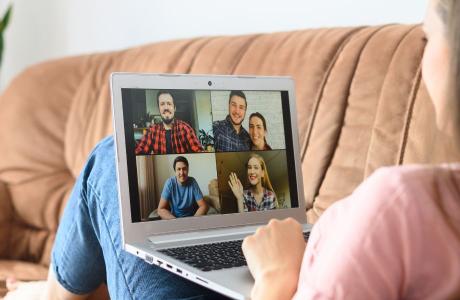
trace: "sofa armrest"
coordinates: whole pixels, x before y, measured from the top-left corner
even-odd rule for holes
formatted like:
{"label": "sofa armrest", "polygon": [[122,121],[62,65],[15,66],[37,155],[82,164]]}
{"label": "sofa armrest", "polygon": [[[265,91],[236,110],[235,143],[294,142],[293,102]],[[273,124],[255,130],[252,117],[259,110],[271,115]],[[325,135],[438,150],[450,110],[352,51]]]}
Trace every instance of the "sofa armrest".
{"label": "sofa armrest", "polygon": [[7,255],[7,251],[9,243],[10,234],[12,224],[11,224],[13,216],[13,210],[10,195],[7,186],[4,182],[0,181],[0,258],[5,258]]}

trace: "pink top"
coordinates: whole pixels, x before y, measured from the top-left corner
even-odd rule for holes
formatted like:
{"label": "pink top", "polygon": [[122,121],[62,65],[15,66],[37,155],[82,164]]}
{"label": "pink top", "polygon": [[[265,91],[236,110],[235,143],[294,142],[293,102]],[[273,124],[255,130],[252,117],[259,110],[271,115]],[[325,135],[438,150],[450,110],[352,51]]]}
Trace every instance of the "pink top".
{"label": "pink top", "polygon": [[460,164],[436,166],[413,166],[382,168],[369,177],[352,195],[330,207],[319,220],[313,230],[303,259],[297,292],[293,299],[449,299],[460,299]]}

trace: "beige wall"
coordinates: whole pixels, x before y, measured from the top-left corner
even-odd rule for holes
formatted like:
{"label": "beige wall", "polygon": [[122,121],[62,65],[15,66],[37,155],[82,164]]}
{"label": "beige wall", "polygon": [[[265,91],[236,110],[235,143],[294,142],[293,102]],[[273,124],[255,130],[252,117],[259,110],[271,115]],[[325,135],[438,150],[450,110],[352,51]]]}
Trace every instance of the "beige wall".
{"label": "beige wall", "polygon": [[391,23],[420,23],[423,17],[427,0],[330,0],[320,1],[278,0],[190,1],[177,0],[161,1],[142,0],[136,1],[110,0],[67,0],[43,0],[39,1],[21,0],[2,1],[0,8],[4,10],[7,2],[13,2],[15,11],[5,38],[5,60],[1,70],[2,89],[17,74],[28,66],[48,59],[84,53],[116,50],[157,41],[200,36],[238,34],[295,30],[309,28]]}
{"label": "beige wall", "polygon": [[208,91],[196,91],[195,94],[196,100],[197,120],[198,118],[199,129],[203,129],[204,130],[208,133],[210,130],[212,134],[212,120],[210,92]]}

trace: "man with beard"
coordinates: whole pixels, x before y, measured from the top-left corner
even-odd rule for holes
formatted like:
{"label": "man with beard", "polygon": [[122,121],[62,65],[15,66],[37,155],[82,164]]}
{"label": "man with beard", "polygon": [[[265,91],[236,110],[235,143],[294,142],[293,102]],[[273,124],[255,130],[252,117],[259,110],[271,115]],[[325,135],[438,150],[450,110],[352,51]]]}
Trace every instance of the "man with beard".
{"label": "man with beard", "polygon": [[213,124],[213,130],[215,142],[214,146],[216,151],[249,151],[251,143],[250,137],[247,131],[243,128],[242,123],[244,119],[247,107],[246,95],[241,91],[231,91],[229,98],[229,113],[225,119],[226,120],[214,121]]}
{"label": "man with beard", "polygon": [[174,99],[170,91],[162,90],[157,93],[157,102],[160,114],[163,122],[159,124],[152,124],[148,129],[142,138],[136,146],[135,150],[135,154],[164,154],[179,153],[202,152],[203,150],[202,146],[197,137],[192,127],[187,123],[179,119],[175,118],[176,107],[174,103]]}

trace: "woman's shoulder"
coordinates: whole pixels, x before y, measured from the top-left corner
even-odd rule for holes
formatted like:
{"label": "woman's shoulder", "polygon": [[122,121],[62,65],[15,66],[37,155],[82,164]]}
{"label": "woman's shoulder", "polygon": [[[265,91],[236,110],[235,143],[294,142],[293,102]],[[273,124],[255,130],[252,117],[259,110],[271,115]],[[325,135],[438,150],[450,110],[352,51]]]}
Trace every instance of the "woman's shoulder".
{"label": "woman's shoulder", "polygon": [[[369,274],[365,281],[374,280],[377,286],[386,278],[399,279],[398,285],[394,287],[401,287],[401,281],[405,284],[404,290],[412,291],[414,287],[424,287],[428,278],[445,280],[452,277],[449,266],[458,261],[458,252],[460,225],[458,214],[460,207],[460,164],[443,164],[441,165],[412,165],[380,168],[361,184],[350,197],[335,204],[324,213],[316,224],[310,237],[302,270],[304,278],[309,274],[315,274],[312,269],[313,261],[324,276],[324,283],[331,282],[331,277],[343,281],[345,286],[356,277],[352,274]],[[340,259],[334,269],[325,269],[325,262],[329,262],[337,256],[337,249],[341,249]],[[397,272],[404,266],[417,266],[425,264],[428,258],[434,268],[408,268],[399,276]],[[374,277],[376,268],[383,271]],[[365,282],[361,280],[353,283]]]}
{"label": "woman's shoulder", "polygon": [[444,218],[442,211],[455,212],[460,211],[460,164],[443,164],[441,165],[411,165],[379,168],[360,185],[354,191],[349,197],[332,205],[320,218],[324,224],[331,223],[337,224],[338,220],[353,220],[352,231],[357,225],[365,231],[369,224],[390,223],[398,224],[402,221],[420,224],[432,224],[428,221],[436,217]]}
{"label": "woman's shoulder", "polygon": [[417,164],[401,166],[383,167],[378,169],[370,176],[368,180],[376,182],[380,182],[382,181],[395,187],[406,186],[410,186],[431,187],[430,183],[435,185],[442,184],[451,184],[460,185],[460,164],[453,163],[451,164],[427,165]]}
{"label": "woman's shoulder", "polygon": [[[460,164],[441,164],[439,165],[411,165],[391,167],[383,167],[374,172],[355,192],[356,195],[360,195],[365,197],[358,197],[364,206],[379,206],[380,209],[386,206],[408,207],[418,207],[428,203],[433,204],[435,199],[440,203],[444,203],[447,205],[460,206],[460,202],[456,201],[460,196]],[[368,201],[368,198],[378,198],[382,201]]]}
{"label": "woman's shoulder", "polygon": [[355,190],[346,200],[343,205],[351,207],[359,207],[359,211],[380,211],[386,207],[399,207],[402,205],[418,205],[425,200],[442,197],[445,198],[441,201],[451,201],[448,199],[460,198],[460,164],[443,164],[441,165],[412,165],[385,167],[379,168],[360,185]]}

